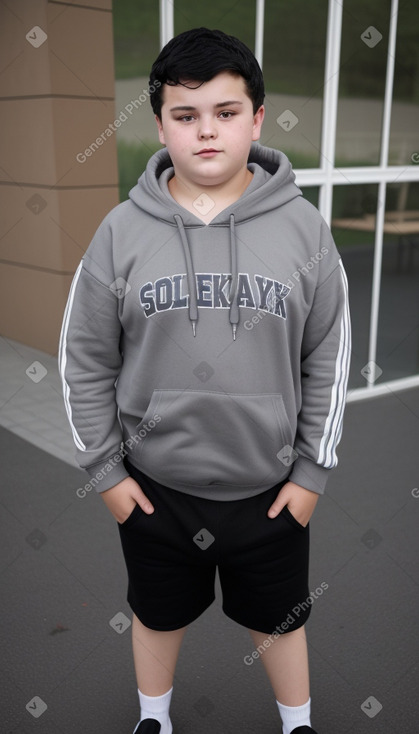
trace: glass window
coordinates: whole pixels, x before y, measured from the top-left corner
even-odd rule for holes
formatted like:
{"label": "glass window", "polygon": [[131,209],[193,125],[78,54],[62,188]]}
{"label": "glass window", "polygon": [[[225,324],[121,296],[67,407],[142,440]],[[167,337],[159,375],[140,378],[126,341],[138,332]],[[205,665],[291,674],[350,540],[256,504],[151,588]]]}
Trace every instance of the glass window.
{"label": "glass window", "polygon": [[419,164],[419,143],[418,139],[419,121],[419,60],[418,43],[419,21],[419,8],[416,0],[401,3],[399,13],[396,47],[392,113],[389,152],[389,165]]}
{"label": "glass window", "polygon": [[117,0],[113,5],[114,54],[115,58],[115,79],[129,79],[139,77],[148,77],[151,66],[160,51],[159,38],[159,3],[140,3],[127,0]]}
{"label": "glass window", "polygon": [[319,190],[320,190],[318,186],[307,186],[303,187],[300,187],[304,197],[317,208],[319,204]]}
{"label": "glass window", "polygon": [[348,279],[350,308],[352,325],[352,355],[349,385],[350,389],[366,386],[366,381],[360,370],[368,363],[369,336],[375,232],[378,187],[375,183],[365,185],[335,186],[333,195],[332,232],[343,262]]}
{"label": "glass window", "polygon": [[174,0],[174,24],[175,35],[192,28],[203,27],[220,30],[241,40],[254,52],[256,15],[256,5],[255,0],[240,0],[240,3],[233,3],[226,6],[225,0],[212,0],[212,2],[200,3],[195,0]]}
{"label": "glass window", "polygon": [[381,379],[387,381],[414,374],[419,371],[419,182],[404,182],[406,183],[388,185],[387,190],[383,250],[382,273],[376,362],[383,372]]}
{"label": "glass window", "polygon": [[131,0],[120,0],[113,3],[113,16],[115,67],[115,118],[121,118],[121,124],[117,131],[119,183],[119,193],[120,201],[124,201],[128,196],[128,192],[135,184],[143,171],[150,156],[161,147],[158,140],[157,128],[147,92],[151,67],[160,50],[159,31],[159,3],[138,3]]}
{"label": "glass window", "polygon": [[266,0],[265,11],[264,54],[263,63],[266,97],[265,101],[266,113],[261,140],[262,144],[285,151],[296,168],[311,168],[320,166],[321,127],[325,61],[328,2],[310,3],[305,0]]}
{"label": "glass window", "polygon": [[339,86],[339,95],[336,136],[336,166],[354,165],[359,166],[379,165],[387,61],[388,37],[391,4],[390,0],[345,0],[343,7],[343,18]]}

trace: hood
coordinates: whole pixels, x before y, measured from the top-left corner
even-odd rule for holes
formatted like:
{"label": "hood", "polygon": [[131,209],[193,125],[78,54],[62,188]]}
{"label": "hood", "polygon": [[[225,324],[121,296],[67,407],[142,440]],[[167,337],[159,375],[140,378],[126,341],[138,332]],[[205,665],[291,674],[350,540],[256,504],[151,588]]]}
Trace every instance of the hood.
{"label": "hood", "polygon": [[[211,221],[211,225],[216,224],[228,225],[230,212],[234,214],[236,224],[261,215],[286,203],[302,193],[295,183],[295,177],[290,162],[285,154],[277,150],[253,143],[248,158],[248,167],[254,175],[252,180],[239,200],[224,210]],[[205,225],[202,220],[177,203],[170,194],[167,183],[174,174],[173,164],[167,149],[163,148],[149,159],[146,169],[134,187],[129,191],[129,197],[136,205],[156,218],[175,226],[174,214],[180,215],[185,226]]]}
{"label": "hood", "polygon": [[263,146],[255,142],[250,149],[247,167],[253,172],[253,178],[240,198],[221,212],[207,225],[199,218],[176,202],[171,195],[168,188],[168,182],[174,174],[173,164],[168,151],[164,148],[153,155],[148,162],[146,169],[129,193],[129,197],[135,205],[155,218],[177,228],[184,256],[189,293],[189,317],[195,337],[197,321],[199,317],[197,305],[196,278],[186,229],[209,226],[224,226],[229,228],[230,259],[231,263],[230,288],[230,311],[229,318],[235,340],[240,317],[237,299],[238,277],[237,244],[235,233],[235,226],[280,207],[302,194],[301,190],[295,185],[295,176],[287,156],[280,151]]}

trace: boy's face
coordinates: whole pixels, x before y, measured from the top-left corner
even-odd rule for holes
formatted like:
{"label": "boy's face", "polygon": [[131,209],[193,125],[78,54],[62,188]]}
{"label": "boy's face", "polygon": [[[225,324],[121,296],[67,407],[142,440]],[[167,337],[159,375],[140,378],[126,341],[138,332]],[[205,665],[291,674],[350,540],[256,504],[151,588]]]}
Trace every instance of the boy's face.
{"label": "boy's face", "polygon": [[[175,175],[186,185],[203,186],[213,186],[225,184],[242,169],[246,168],[248,156],[252,141],[259,140],[264,114],[264,105],[253,115],[253,105],[245,90],[245,83],[243,77],[227,72],[222,72],[209,81],[197,87],[198,82],[182,80],[195,90],[181,85],[172,86],[165,84],[163,90],[163,102],[161,112],[161,120],[155,116],[159,132],[159,139],[162,144],[166,145],[174,166]],[[216,152],[203,153],[202,149],[211,149]]]}

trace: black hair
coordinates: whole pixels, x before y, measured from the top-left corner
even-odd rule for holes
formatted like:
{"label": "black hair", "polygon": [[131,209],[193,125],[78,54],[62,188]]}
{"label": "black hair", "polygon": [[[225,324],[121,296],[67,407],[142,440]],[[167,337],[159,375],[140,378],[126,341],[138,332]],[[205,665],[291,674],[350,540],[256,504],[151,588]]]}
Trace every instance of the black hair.
{"label": "black hair", "polygon": [[180,80],[204,83],[222,72],[228,71],[242,76],[245,82],[246,92],[253,104],[254,115],[263,103],[265,92],[262,71],[253,53],[242,41],[221,31],[200,27],[183,32],[171,39],[163,48],[152,66],[149,83],[150,101],[154,114],[161,118],[163,84],[175,85],[181,83]]}

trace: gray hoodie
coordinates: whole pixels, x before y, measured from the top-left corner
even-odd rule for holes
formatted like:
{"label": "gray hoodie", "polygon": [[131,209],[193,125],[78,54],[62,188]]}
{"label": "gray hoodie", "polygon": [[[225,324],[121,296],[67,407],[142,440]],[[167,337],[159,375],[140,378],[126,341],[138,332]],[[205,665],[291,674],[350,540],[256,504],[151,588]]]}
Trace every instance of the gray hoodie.
{"label": "gray hoodie", "polygon": [[[139,470],[167,487],[204,498],[224,500],[242,499],[258,494],[286,478],[316,493],[323,494],[329,471],[337,464],[336,449],[341,435],[350,357],[350,326],[346,276],[331,233],[316,208],[303,198],[286,155],[254,142],[247,163],[254,176],[241,197],[207,224],[177,203],[169,193],[168,182],[174,170],[166,148],[153,155],[128,200],[115,207],[101,223],[78,268],[71,287],[61,333],[59,360],[67,412],[77,449],[78,463],[89,472],[90,485],[100,492],[108,489],[129,475],[122,460],[126,456]],[[212,206],[205,192],[194,202],[198,212]]]}

